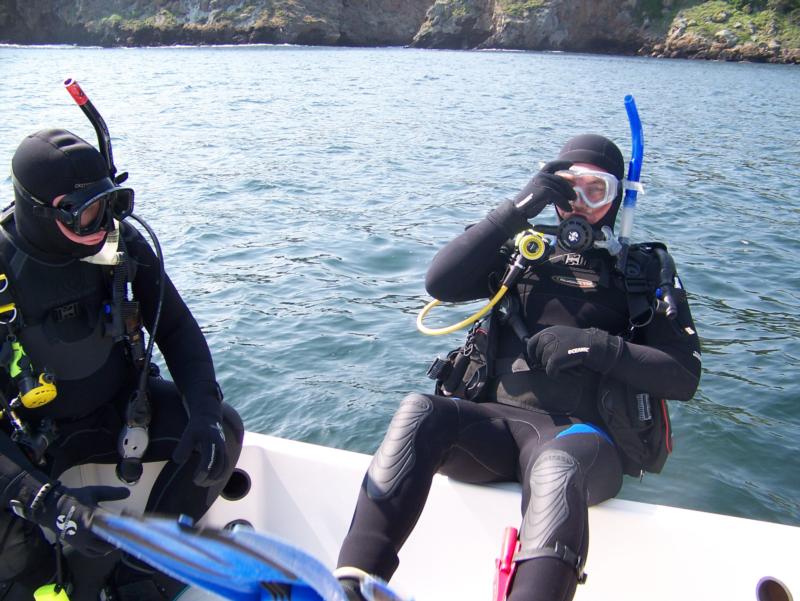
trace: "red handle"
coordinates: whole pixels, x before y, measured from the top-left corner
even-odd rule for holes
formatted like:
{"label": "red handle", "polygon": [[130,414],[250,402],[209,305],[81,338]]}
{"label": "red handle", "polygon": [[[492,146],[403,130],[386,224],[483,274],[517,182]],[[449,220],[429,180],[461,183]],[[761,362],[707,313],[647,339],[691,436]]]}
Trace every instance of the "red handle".
{"label": "red handle", "polygon": [[516,528],[512,527],[507,527],[504,531],[502,544],[500,553],[500,557],[496,559],[496,570],[494,585],[494,601],[505,601],[513,577],[515,565],[513,558],[518,546],[518,532]]}

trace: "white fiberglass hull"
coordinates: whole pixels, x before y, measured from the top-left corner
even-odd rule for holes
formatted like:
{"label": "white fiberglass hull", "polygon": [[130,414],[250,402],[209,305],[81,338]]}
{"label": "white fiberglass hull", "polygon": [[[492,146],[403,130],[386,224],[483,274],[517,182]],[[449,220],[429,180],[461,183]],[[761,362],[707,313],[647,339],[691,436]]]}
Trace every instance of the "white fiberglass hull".
{"label": "white fiberglass hull", "polygon": [[[693,600],[748,601],[755,599],[758,581],[767,576],[781,580],[796,596],[800,594],[800,528],[707,513],[613,499],[590,509],[590,550],[587,564],[588,582],[577,589],[576,601],[610,600],[663,601]],[[249,490],[241,499],[218,499],[203,522],[219,527],[243,519],[260,531],[279,536],[334,567],[341,542],[349,525],[359,486],[371,458],[365,455],[247,432],[239,465],[241,485],[249,479]],[[402,551],[400,568],[391,582],[401,591],[409,593],[418,601],[491,601],[495,566],[504,528],[520,524],[520,493],[517,485],[482,486],[468,485],[437,475],[423,515]],[[62,480],[75,484],[101,481],[118,484],[112,466],[89,465],[71,470]],[[142,509],[159,465],[150,465],[126,504],[129,509]]]}

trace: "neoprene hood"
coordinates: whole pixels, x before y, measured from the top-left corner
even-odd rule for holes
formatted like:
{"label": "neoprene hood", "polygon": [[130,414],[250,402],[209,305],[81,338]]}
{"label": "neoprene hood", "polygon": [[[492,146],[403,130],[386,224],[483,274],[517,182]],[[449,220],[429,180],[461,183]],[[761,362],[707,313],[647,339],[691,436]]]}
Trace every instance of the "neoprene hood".
{"label": "neoprene hood", "polygon": [[[41,130],[26,137],[18,147],[12,159],[12,173],[14,178],[28,193],[50,206],[56,197],[80,189],[109,175],[106,163],[101,154],[89,143],[68,131],[61,129]],[[27,199],[18,191],[15,182],[15,199],[14,216],[17,233],[34,249],[49,255],[64,255],[77,258],[93,255],[101,249],[102,243],[96,246],[81,245],[71,241],[61,233],[54,219],[40,215],[35,212],[36,203]]]}

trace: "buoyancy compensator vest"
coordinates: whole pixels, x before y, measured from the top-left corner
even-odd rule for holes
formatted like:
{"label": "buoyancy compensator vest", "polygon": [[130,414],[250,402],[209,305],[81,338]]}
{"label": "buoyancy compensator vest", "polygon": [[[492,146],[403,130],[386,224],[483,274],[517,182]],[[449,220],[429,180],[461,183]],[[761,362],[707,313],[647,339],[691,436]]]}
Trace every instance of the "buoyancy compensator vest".
{"label": "buoyancy compensator vest", "polygon": [[656,314],[674,315],[676,299],[685,294],[677,282],[674,265],[662,243],[642,243],[630,245],[624,274],[619,273],[603,255],[567,253],[553,257],[545,263],[523,273],[516,286],[492,312],[469,331],[465,344],[449,353],[445,359],[436,358],[427,374],[436,381],[435,393],[478,402],[493,401],[554,414],[571,415],[606,427],[621,453],[625,473],[638,476],[644,471],[659,472],[672,448],[669,414],[666,400],[653,398],[647,391],[634,390],[624,382],[583,369],[551,379],[540,366],[529,364],[525,342],[528,336],[550,325],[570,325],[576,327],[596,327],[634,341],[638,330],[647,326]]}
{"label": "buoyancy compensator vest", "polygon": [[[98,265],[82,260],[71,259],[57,265],[44,262],[21,249],[4,227],[0,236],[0,272],[7,276],[8,286],[0,295],[0,305],[15,308],[0,318],[3,344],[18,341],[35,368],[46,372],[68,391],[71,382],[77,383],[98,373],[102,373],[98,388],[106,381],[118,383],[134,379],[137,359],[144,356],[144,346],[137,301],[129,299],[129,290],[135,274],[135,263],[130,261],[118,227],[111,235],[118,246],[114,265]],[[94,391],[79,400],[69,398],[66,405],[57,400],[49,407],[41,407],[37,416],[73,417],[85,414],[108,401],[116,391],[116,386],[104,391]]]}
{"label": "buoyancy compensator vest", "polygon": [[[619,450],[624,473],[633,476],[643,477],[644,472],[659,473],[673,449],[672,430],[667,399],[655,397],[645,390],[639,390],[618,379],[605,375],[598,387],[598,410],[602,420]],[[665,315],[667,319],[677,321],[678,305],[686,301],[686,293],[677,275],[674,262],[663,243],[654,242],[631,245],[626,263],[625,276],[631,325],[626,338],[635,342],[637,332],[646,327],[657,314]],[[677,324],[677,327],[685,328],[688,324]]]}

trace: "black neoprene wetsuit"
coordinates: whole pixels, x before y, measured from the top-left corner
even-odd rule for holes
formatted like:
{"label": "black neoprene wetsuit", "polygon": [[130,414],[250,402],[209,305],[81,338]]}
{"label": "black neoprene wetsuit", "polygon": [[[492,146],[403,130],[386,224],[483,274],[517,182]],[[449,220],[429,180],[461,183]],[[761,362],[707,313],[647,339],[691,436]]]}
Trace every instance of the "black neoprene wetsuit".
{"label": "black neoprene wetsuit", "polygon": [[[450,397],[413,393],[403,400],[363,481],[350,529],[341,549],[338,566],[355,566],[388,579],[398,567],[398,553],[421,514],[434,473],[438,472],[472,483],[521,481],[523,493],[523,519],[520,531],[521,549],[534,557],[518,562],[510,601],[571,600],[579,577],[575,565],[585,560],[588,547],[588,506],[617,495],[623,475],[619,453],[598,415],[596,397],[600,375],[581,367],[554,379],[525,360],[523,343],[509,325],[500,325],[496,376],[488,381],[486,402],[478,403]],[[618,336],[629,330],[628,299],[607,251],[593,250],[580,255],[557,251],[544,263],[526,270],[513,291],[519,302],[521,316],[530,335],[552,325],[599,328]],[[678,317],[671,321],[658,312],[647,325],[634,330],[610,376],[627,382],[657,397],[688,401],[694,393],[700,376],[699,342],[684,293],[679,295]],[[508,261],[507,241],[530,225],[511,203],[505,203],[440,250],[429,269],[425,286],[431,295],[443,301],[463,301],[491,297]],[[557,543],[572,552],[566,559],[551,556]]]}
{"label": "black neoprene wetsuit", "polygon": [[[103,306],[111,297],[110,283],[103,267],[74,259],[55,260],[32,251],[15,231],[13,219],[8,220],[0,237],[0,250],[4,271],[8,274],[23,326],[15,331],[37,370],[46,367],[54,373],[58,394],[54,401],[36,409],[19,409],[19,414],[34,431],[44,417],[55,420],[57,436],[46,452],[44,465],[33,465],[11,438],[8,420],[0,422],[0,597],[10,581],[31,589],[53,580],[53,553],[39,526],[15,516],[7,503],[16,493],[15,486],[29,474],[41,481],[58,478],[67,468],[86,463],[118,463],[118,436],[123,427],[126,405],[136,385],[138,373],[127,356],[124,342],[110,339],[98,324]],[[243,434],[242,421],[232,407],[222,404],[222,425],[225,435],[226,466],[219,483],[205,488],[192,483],[199,458],[195,455],[181,466],[169,461],[195,407],[221,403],[210,353],[201,329],[167,276],[160,320],[155,340],[176,383],[152,376],[147,387],[151,406],[150,440],[143,462],[167,460],[152,489],[146,510],[175,515],[184,513],[198,520],[217,498],[239,458]],[[160,267],[155,253],[135,228],[123,222],[121,231],[129,262],[135,265],[135,277],[131,284],[133,297],[140,303],[144,327],[152,330],[159,292]],[[16,394],[7,372],[1,371],[0,385],[8,399]]]}

